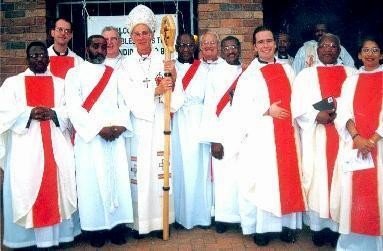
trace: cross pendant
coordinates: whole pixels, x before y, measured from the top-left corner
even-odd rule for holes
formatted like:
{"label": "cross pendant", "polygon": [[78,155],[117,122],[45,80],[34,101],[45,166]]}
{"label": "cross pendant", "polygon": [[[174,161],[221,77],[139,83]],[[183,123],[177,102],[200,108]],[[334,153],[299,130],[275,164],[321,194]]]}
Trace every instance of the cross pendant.
{"label": "cross pendant", "polygon": [[148,88],[148,84],[150,81],[147,77],[142,81],[145,85],[146,83],[146,88]]}

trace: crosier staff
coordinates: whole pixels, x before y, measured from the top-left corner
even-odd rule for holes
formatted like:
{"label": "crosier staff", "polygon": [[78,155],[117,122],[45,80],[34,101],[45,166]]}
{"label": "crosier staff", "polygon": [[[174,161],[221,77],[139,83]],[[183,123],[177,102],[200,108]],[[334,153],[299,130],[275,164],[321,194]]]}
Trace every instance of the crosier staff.
{"label": "crosier staff", "polygon": [[[171,132],[170,125],[170,110],[171,94],[171,90],[169,90],[164,93],[164,107],[165,105],[164,114],[164,170],[163,193],[163,240],[169,240],[169,192],[170,188],[169,183],[169,176],[170,142],[170,136]],[[175,35],[175,25],[172,16],[168,15],[162,18],[160,34],[163,47],[165,51],[165,61],[171,60],[171,55],[174,51]],[[164,74],[165,77],[170,77],[171,73],[166,71]]]}

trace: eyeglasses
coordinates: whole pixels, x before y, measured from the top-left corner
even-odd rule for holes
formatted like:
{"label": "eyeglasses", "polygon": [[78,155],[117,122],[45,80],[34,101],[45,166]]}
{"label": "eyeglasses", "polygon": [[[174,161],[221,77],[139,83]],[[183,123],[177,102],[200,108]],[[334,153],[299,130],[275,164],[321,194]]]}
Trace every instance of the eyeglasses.
{"label": "eyeglasses", "polygon": [[151,34],[150,33],[149,31],[143,31],[141,32],[133,32],[132,36],[133,35],[135,37],[147,37]]}
{"label": "eyeglasses", "polygon": [[47,55],[46,53],[35,53],[33,54],[29,54],[29,58],[35,59],[39,58],[42,59],[48,56]]}
{"label": "eyeglasses", "polygon": [[376,47],[368,48],[369,47],[364,47],[360,50],[364,53],[367,54],[371,53],[372,54],[378,54],[380,53],[380,49]]}
{"label": "eyeglasses", "polygon": [[231,46],[227,46],[223,47],[223,51],[237,50],[238,48],[238,46],[234,45],[229,45]]}
{"label": "eyeglasses", "polygon": [[322,43],[324,44],[319,44],[318,48],[319,46],[319,48],[330,49],[334,50],[339,48],[339,46],[337,44],[333,43]]}
{"label": "eyeglasses", "polygon": [[217,41],[204,41],[203,40],[202,45],[206,46],[210,45],[211,46],[216,46],[217,45]]}
{"label": "eyeglasses", "polygon": [[73,33],[72,32],[72,30],[71,29],[67,29],[60,27],[55,27],[55,31],[62,33],[69,34]]}
{"label": "eyeglasses", "polygon": [[190,49],[193,49],[195,45],[196,44],[190,43],[181,43],[179,44],[175,44],[179,47],[182,48],[186,48],[186,47]]}

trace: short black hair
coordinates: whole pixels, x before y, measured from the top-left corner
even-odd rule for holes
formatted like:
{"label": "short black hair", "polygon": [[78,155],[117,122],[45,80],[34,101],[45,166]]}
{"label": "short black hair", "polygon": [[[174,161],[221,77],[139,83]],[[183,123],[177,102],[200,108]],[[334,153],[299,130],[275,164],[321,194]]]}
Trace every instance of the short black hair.
{"label": "short black hair", "polygon": [[263,26],[259,26],[256,28],[255,29],[253,33],[253,44],[257,43],[256,42],[256,37],[255,39],[256,34],[262,31],[270,31],[272,34],[274,41],[275,39],[274,34],[272,30],[272,29],[267,26],[261,25]]}
{"label": "short black hair", "polygon": [[86,47],[89,47],[92,42],[93,39],[96,38],[101,38],[105,40],[105,39],[102,35],[96,34],[98,35],[91,35],[91,36],[87,38],[86,45]]}
{"label": "short black hair", "polygon": [[192,34],[188,33],[182,33],[178,35],[176,39],[176,42],[178,45],[181,39],[181,37],[187,35],[185,36],[189,36],[189,37],[195,44],[194,36]]}
{"label": "short black hair", "polygon": [[361,38],[359,43],[358,44],[358,51],[360,54],[361,50],[366,42],[369,41],[375,42],[381,50],[383,49],[382,46],[382,38],[380,36],[372,34],[367,34],[369,35],[365,35]]}
{"label": "short black hair", "polygon": [[224,42],[229,41],[234,41],[235,43],[238,47],[238,49],[241,45],[239,39],[233,36],[230,35],[226,37],[221,40],[221,47],[223,47]]}
{"label": "short black hair", "polygon": [[26,51],[27,58],[29,58],[30,50],[33,47],[39,47],[43,48],[46,53],[48,53],[47,51],[47,47],[45,43],[41,41],[34,41],[32,42],[27,46]]}

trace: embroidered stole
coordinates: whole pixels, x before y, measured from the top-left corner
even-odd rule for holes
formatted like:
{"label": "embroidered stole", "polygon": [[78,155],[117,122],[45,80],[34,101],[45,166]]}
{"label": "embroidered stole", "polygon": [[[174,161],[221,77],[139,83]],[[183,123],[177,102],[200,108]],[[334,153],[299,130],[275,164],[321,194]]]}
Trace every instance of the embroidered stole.
{"label": "embroidered stole", "polygon": [[[341,92],[342,85],[347,76],[345,70],[343,66],[336,66],[328,67],[319,66],[317,69],[320,89],[322,98],[326,98],[330,96],[336,98],[340,96]],[[327,167],[328,189],[328,197],[329,199],[334,167],[336,159],[338,154],[339,144],[339,136],[333,123],[325,125],[326,135],[326,151]]]}
{"label": "embroidered stole", "polygon": [[[305,207],[302,193],[298,159],[292,122],[290,118],[286,119],[277,119],[273,118],[276,153],[278,169],[281,211],[282,215],[305,211]],[[268,89],[270,104],[281,100],[281,106],[290,111],[291,89],[289,80],[281,64],[269,64],[260,69],[266,82]]]}
{"label": "embroidered stole", "polygon": [[[381,221],[380,216],[379,200],[378,187],[378,178],[377,147],[372,152],[375,167],[370,169],[360,170],[352,172],[352,193],[351,216],[351,231],[355,233],[377,236],[382,234],[380,225]],[[378,72],[369,74],[363,73],[360,74],[355,91],[353,103],[353,107],[355,119],[355,124],[358,132],[362,137],[367,138],[371,137],[375,132],[379,125],[379,117],[381,112],[383,93],[383,72]]]}
{"label": "embroidered stole", "polygon": [[194,76],[197,71],[199,66],[200,66],[201,62],[200,60],[194,60],[192,64],[187,71],[184,76],[182,80],[183,90],[185,91],[187,88],[190,82]]}
{"label": "embroidered stole", "polygon": [[50,56],[50,70],[53,75],[60,78],[65,79],[66,74],[68,71],[70,69],[74,67],[74,57],[68,56]]}
{"label": "embroidered stole", "polygon": [[222,111],[230,101],[232,99],[232,95],[235,90],[238,80],[241,75],[243,71],[242,71],[234,81],[228,89],[221,98],[216,107],[216,113],[217,117],[219,117]]}
{"label": "embroidered stole", "polygon": [[[32,207],[33,223],[34,228],[50,226],[60,223],[61,219],[59,209],[58,183],[57,178],[57,165],[55,161],[52,143],[51,134],[50,120],[39,121],[42,139],[43,151],[44,167],[43,174],[37,198]],[[25,85],[27,105],[32,107],[41,106],[50,108],[54,108],[54,89],[53,78],[50,76],[25,76]]]}

